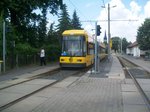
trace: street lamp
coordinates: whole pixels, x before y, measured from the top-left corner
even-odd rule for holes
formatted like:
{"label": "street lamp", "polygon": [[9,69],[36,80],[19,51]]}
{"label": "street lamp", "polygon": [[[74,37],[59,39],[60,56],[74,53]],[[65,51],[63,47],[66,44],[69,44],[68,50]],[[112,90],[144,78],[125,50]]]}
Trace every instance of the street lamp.
{"label": "street lamp", "polygon": [[[113,8],[117,6],[115,5],[111,7],[110,6],[109,2],[108,4],[108,58],[109,60],[111,55],[110,52],[111,52],[110,45],[110,8]],[[102,6],[102,8],[105,8],[105,6]]]}

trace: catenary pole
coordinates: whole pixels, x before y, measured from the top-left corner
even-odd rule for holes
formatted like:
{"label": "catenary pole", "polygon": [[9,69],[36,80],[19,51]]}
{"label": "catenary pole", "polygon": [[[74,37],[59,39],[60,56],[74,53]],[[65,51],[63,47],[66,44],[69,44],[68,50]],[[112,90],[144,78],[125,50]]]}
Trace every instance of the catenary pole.
{"label": "catenary pole", "polygon": [[108,2],[108,59],[110,59],[110,51],[111,53],[110,44],[110,4]]}
{"label": "catenary pole", "polygon": [[97,73],[97,67],[98,69],[97,64],[97,21],[95,21],[95,73]]}
{"label": "catenary pole", "polygon": [[5,42],[6,44],[5,31],[5,20],[3,20],[3,72],[5,72],[5,57],[6,51],[6,47]]}

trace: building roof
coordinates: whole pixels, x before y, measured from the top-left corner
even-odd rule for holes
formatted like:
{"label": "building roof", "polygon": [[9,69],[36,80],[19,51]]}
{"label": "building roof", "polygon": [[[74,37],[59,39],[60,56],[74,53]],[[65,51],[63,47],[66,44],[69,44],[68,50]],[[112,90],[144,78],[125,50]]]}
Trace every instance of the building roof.
{"label": "building roof", "polygon": [[134,48],[132,47],[138,46],[138,44],[136,40],[135,42],[134,42],[127,47],[130,48]]}

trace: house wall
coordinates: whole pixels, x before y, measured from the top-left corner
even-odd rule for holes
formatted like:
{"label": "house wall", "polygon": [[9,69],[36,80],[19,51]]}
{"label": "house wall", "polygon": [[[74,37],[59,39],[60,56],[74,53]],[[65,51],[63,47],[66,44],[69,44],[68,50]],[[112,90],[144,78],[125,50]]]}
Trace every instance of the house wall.
{"label": "house wall", "polygon": [[145,56],[145,52],[147,51],[140,50],[138,44],[136,43],[132,44],[126,49],[126,54],[131,55],[135,57],[144,57]]}
{"label": "house wall", "polygon": [[132,49],[131,48],[127,48],[126,50],[126,54],[131,55],[132,55]]}
{"label": "house wall", "polygon": [[135,47],[129,48],[126,49],[126,53],[129,55],[131,55],[135,57],[140,57],[140,52],[141,54],[139,47],[137,46],[133,46]]}
{"label": "house wall", "polygon": [[130,49],[128,47],[126,50],[126,54],[130,55],[128,54],[130,54]]}
{"label": "house wall", "polygon": [[140,57],[140,50],[138,46],[134,46],[136,47],[133,47],[133,56],[136,57]]}

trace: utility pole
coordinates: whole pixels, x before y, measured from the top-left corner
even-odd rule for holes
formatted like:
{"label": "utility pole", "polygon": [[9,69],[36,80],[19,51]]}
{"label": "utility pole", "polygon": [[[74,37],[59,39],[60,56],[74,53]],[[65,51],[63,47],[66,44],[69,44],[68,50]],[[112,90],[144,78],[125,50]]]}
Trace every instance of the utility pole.
{"label": "utility pole", "polygon": [[95,21],[95,73],[97,73],[98,69],[97,71],[98,65],[97,61],[98,63],[97,56],[97,21]]}
{"label": "utility pole", "polygon": [[6,47],[5,42],[6,44],[5,31],[5,20],[3,20],[3,72],[5,72],[5,59],[6,51]]}
{"label": "utility pole", "polygon": [[[110,4],[108,2],[108,59],[110,59],[111,55],[110,40],[111,36],[110,31]],[[112,8],[116,7],[116,5],[114,6],[112,6]]]}
{"label": "utility pole", "polygon": [[110,51],[111,53],[110,46],[110,4],[108,2],[108,59],[110,59]]}

